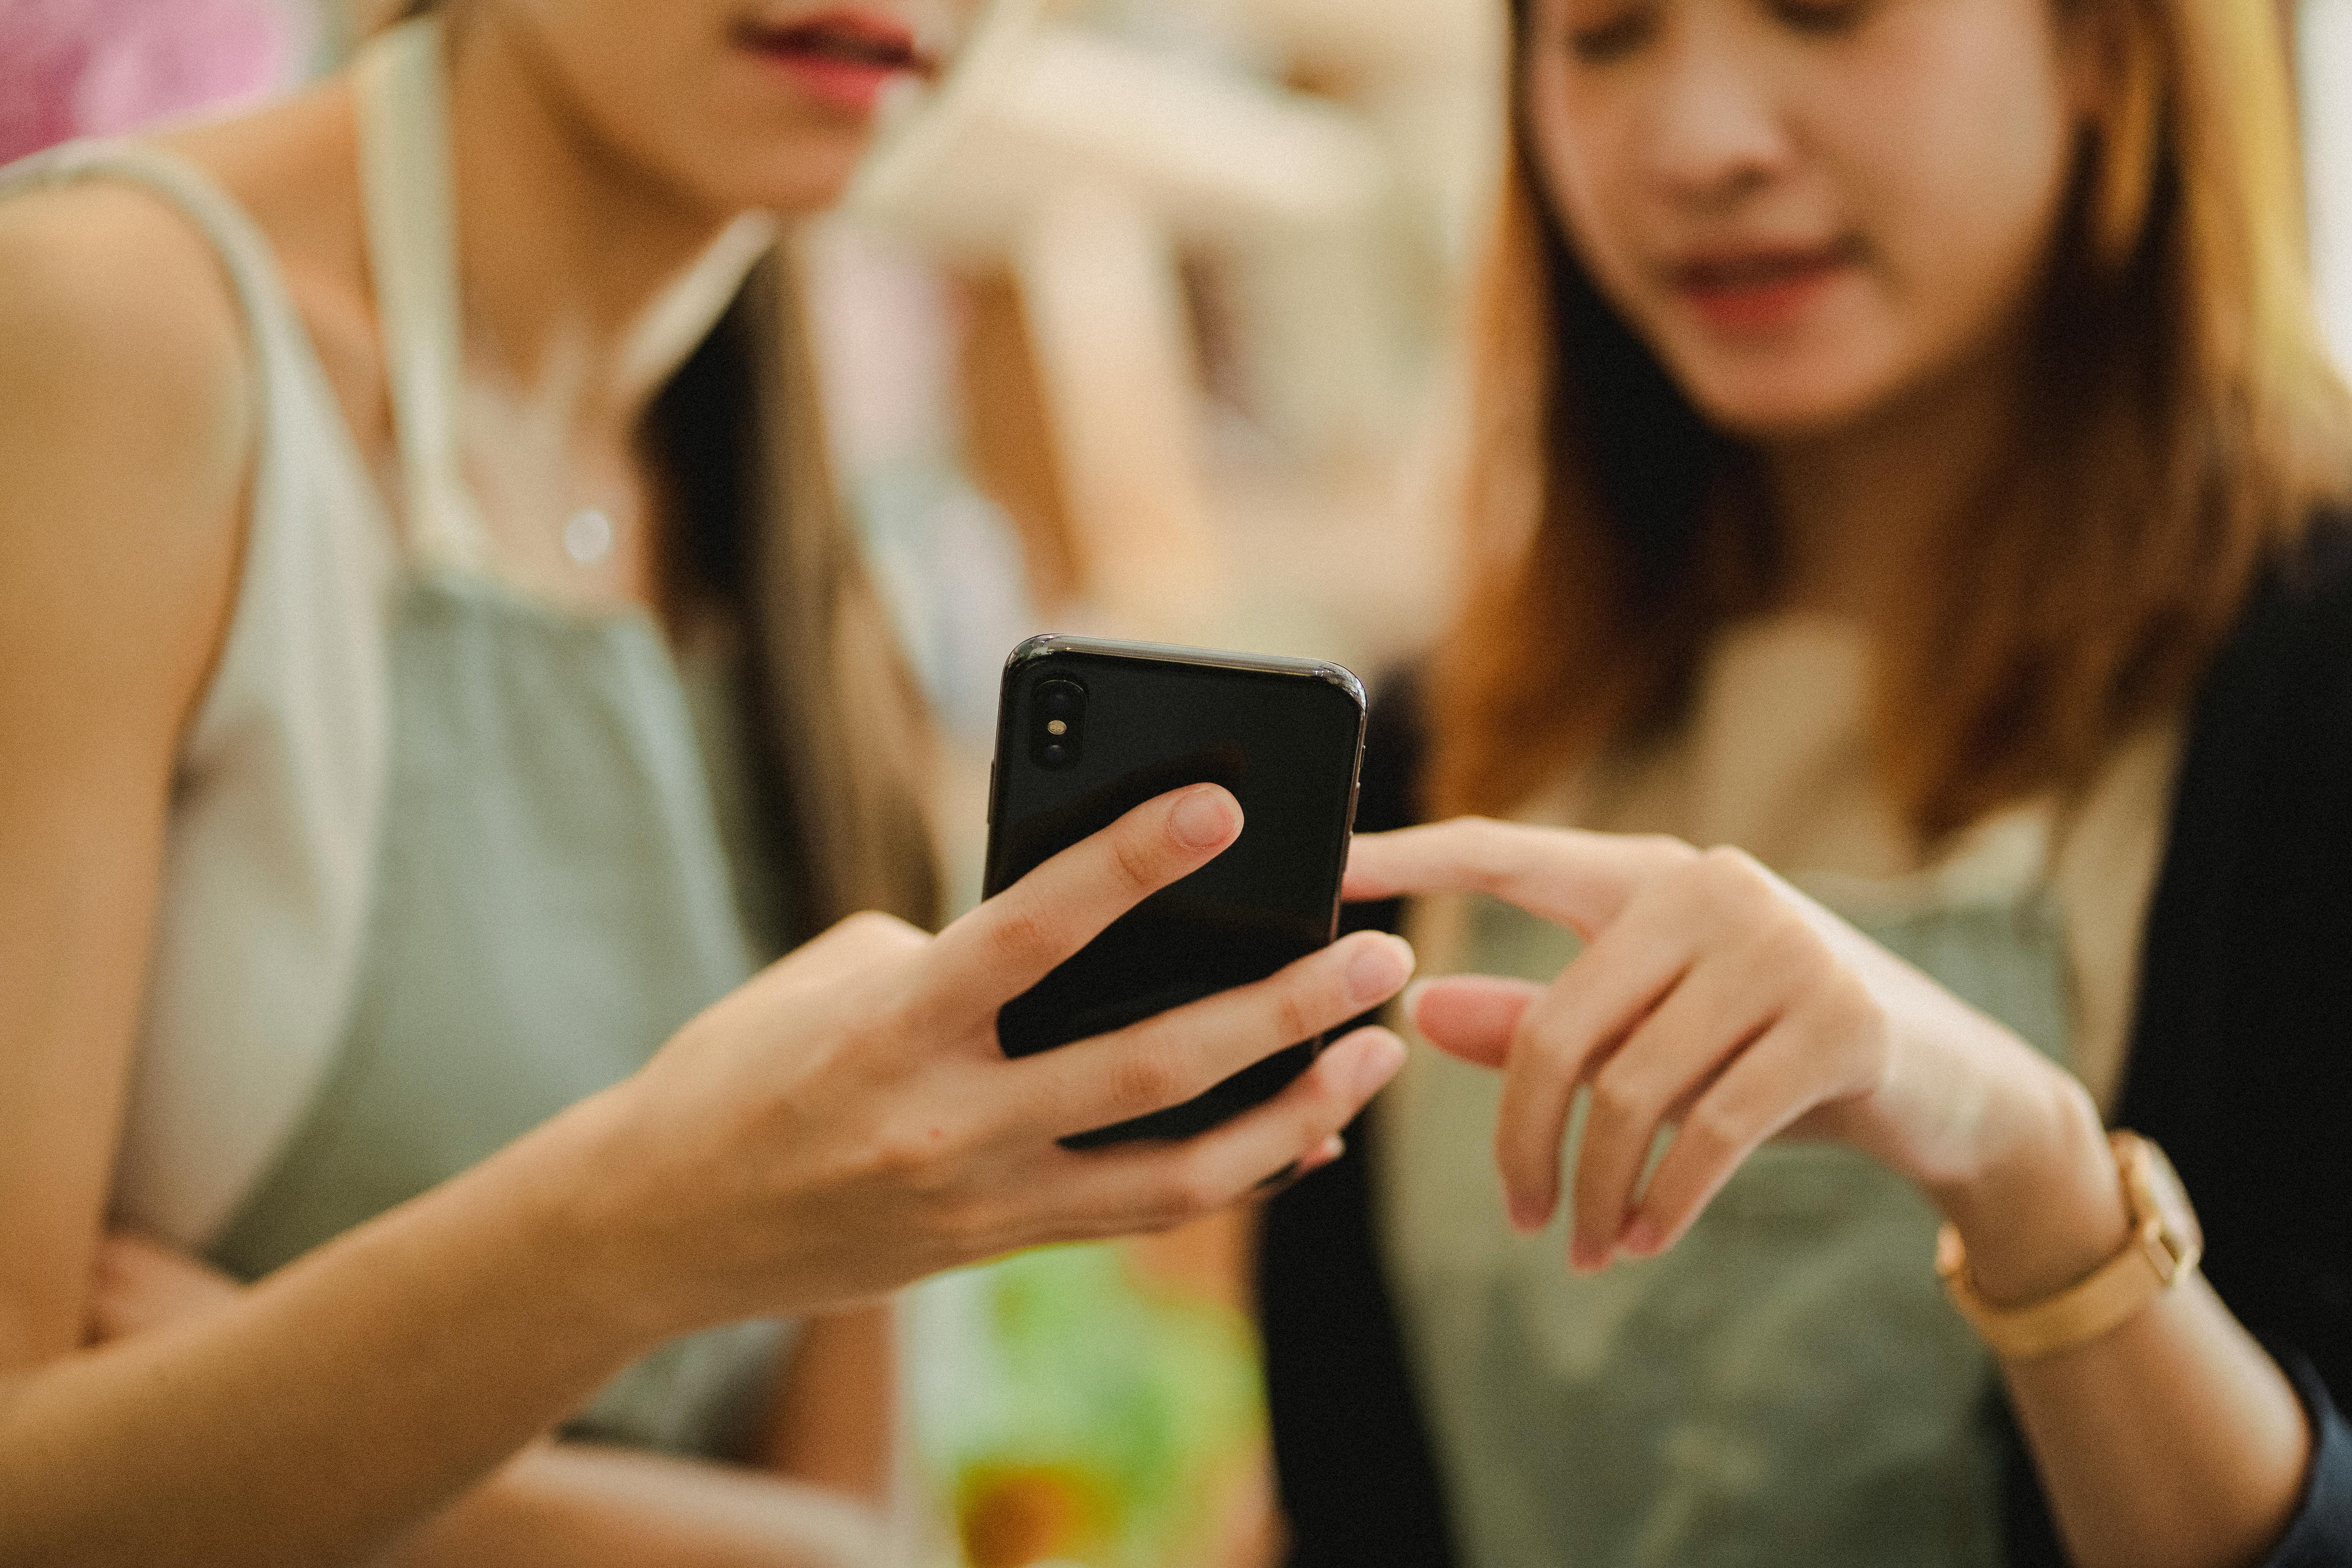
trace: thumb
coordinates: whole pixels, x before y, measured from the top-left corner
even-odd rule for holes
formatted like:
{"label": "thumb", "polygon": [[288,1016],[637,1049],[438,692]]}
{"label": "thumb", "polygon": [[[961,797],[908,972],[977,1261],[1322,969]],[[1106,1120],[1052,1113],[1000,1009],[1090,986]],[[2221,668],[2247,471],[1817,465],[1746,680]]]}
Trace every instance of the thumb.
{"label": "thumb", "polygon": [[1479,1066],[1500,1069],[1506,1063],[1511,1040],[1524,1015],[1546,988],[1524,980],[1468,973],[1419,982],[1408,990],[1402,1002],[1405,1017],[1433,1045],[1448,1054]]}

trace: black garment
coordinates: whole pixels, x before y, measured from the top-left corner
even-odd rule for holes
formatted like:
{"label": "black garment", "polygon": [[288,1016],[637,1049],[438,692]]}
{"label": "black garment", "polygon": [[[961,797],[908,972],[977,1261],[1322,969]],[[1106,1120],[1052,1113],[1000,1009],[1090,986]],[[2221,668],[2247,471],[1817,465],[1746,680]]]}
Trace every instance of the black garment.
{"label": "black garment", "polygon": [[[2174,1160],[2208,1230],[2207,1276],[2235,1314],[2280,1357],[2313,1418],[2315,1456],[2303,1502],[2270,1568],[2352,1568],[2352,1435],[2335,1403],[2352,1394],[2352,527],[2330,526],[2265,583],[2210,671],[2191,712],[2162,868],[2148,913],[2130,1058],[2115,1120],[2154,1138]],[[1353,1127],[1344,1159],[1272,1203],[1262,1233],[1258,1279],[1277,1466],[1293,1531],[1292,1568],[1444,1568],[1452,1562],[1444,1494],[1381,1269],[1367,1175],[1371,1123]],[[1358,829],[1375,832],[1422,819],[1413,794],[1421,746],[1410,680],[1383,691],[1368,742]],[[2005,1525],[2011,1568],[2063,1563],[2031,1463],[2012,1436]],[[1357,923],[1393,927],[1399,911],[1393,904],[1359,910]]]}
{"label": "black garment", "polygon": [[[1342,1158],[1271,1200],[1261,1217],[1257,1286],[1276,1465],[1291,1534],[1290,1568],[1446,1568],[1451,1562],[1449,1530],[1426,1426],[1403,1362],[1397,1323],[1379,1259],[1369,1187],[1373,1118],[1365,1114],[1348,1129]],[[1412,798],[1422,748],[1410,678],[1385,686],[1370,714],[1355,827],[1369,833],[1406,826],[1424,816]],[[1402,921],[1402,900],[1347,907],[1342,928],[1396,930]]]}

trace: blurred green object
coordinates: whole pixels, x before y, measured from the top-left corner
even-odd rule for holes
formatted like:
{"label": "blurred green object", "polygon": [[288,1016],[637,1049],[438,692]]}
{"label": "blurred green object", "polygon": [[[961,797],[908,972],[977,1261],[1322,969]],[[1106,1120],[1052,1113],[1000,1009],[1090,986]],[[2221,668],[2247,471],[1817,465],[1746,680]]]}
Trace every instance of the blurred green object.
{"label": "blurred green object", "polygon": [[1264,1440],[1265,1415],[1252,1330],[1232,1308],[1138,1281],[1115,1245],[1047,1247],[924,1286],[918,1310],[921,1352],[914,1422],[919,1450],[937,1491],[953,1510],[954,1530],[971,1568],[1018,1568],[1048,1562],[1096,1568],[1161,1568],[1200,1559],[1213,1547],[1221,1501]]}

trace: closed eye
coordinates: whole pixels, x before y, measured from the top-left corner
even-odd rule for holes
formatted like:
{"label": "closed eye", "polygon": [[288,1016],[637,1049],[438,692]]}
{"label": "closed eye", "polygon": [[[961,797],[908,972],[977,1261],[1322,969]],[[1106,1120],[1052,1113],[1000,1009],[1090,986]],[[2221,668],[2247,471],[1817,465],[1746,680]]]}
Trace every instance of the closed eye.
{"label": "closed eye", "polygon": [[1656,6],[1643,5],[1631,6],[1595,25],[1572,27],[1568,34],[1569,51],[1579,63],[1601,66],[1628,57],[1648,42],[1656,31]]}
{"label": "closed eye", "polygon": [[1851,30],[1869,9],[1870,0],[1770,0],[1770,11],[1783,25],[1801,33],[1824,36],[1834,35]]}

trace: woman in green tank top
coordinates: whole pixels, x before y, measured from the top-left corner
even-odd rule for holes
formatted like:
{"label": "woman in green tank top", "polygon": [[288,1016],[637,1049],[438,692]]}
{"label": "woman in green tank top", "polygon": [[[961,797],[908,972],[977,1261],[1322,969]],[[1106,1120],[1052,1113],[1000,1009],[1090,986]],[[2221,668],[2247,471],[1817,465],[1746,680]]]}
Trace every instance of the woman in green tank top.
{"label": "woman in green tank top", "polygon": [[[883,1345],[852,1312],[919,1276],[1030,1245],[1170,1226],[1335,1153],[1332,1136],[1402,1058],[1392,1036],[1362,1030],[1268,1106],[1186,1144],[1071,1152],[1057,1139],[1169,1104],[1401,987],[1410,951],[1389,937],[1351,939],[1266,982],[1035,1059],[1003,1058],[994,1011],[1137,900],[1216,855],[1241,829],[1231,797],[1207,787],[1154,801],[935,936],[917,713],[830,489],[777,229],[839,195],[886,87],[939,66],[899,6],[457,0],[372,42],[355,70],[256,114],[145,142],[69,147],[0,174],[0,1561],[89,1563],[845,1562],[863,1549],[854,1512],[709,1461],[780,1452],[807,1480],[872,1489]],[[189,1308],[179,1272],[148,1247],[101,1245],[110,1221],[153,1232],[251,1283]],[[782,1415],[760,1409],[794,1339]]]}

